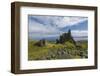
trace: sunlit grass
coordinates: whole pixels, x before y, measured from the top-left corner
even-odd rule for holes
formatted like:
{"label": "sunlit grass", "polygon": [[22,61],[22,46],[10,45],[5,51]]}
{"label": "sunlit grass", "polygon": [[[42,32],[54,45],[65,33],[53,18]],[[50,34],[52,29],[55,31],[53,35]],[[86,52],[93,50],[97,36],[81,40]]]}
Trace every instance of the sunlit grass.
{"label": "sunlit grass", "polygon": [[29,40],[28,47],[28,60],[39,60],[50,59],[48,60],[55,59],[69,59],[82,58],[86,58],[87,56],[87,42],[81,42],[80,44],[80,48],[77,49],[77,48],[73,43],[67,42],[64,44],[57,44],[54,42],[55,43],[51,42],[46,41],[48,42],[46,42],[46,46],[41,47],[39,46],[33,45],[38,41],[35,41],[31,40],[30,42]]}

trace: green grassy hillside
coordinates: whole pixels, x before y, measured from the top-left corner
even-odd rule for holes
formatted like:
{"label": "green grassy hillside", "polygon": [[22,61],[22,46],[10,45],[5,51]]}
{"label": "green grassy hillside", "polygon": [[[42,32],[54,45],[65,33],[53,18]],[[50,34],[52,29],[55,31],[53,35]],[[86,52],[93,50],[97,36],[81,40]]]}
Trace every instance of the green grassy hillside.
{"label": "green grassy hillside", "polygon": [[41,47],[39,46],[33,45],[38,41],[33,40],[29,40],[28,45],[28,60],[45,60],[60,59],[70,59],[83,58],[87,58],[88,57],[87,54],[87,50],[88,46],[87,45],[87,41],[80,41],[76,42],[77,44],[77,46],[70,42],[68,42],[68,41],[63,44],[56,44],[56,42],[54,42],[46,41],[46,45]]}

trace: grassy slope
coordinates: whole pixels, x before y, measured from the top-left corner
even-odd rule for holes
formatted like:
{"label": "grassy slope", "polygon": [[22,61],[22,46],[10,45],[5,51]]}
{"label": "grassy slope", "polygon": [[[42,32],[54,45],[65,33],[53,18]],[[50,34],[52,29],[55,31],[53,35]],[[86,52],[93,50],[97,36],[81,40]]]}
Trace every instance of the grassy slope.
{"label": "grassy slope", "polygon": [[[87,42],[79,42],[79,43],[81,46],[81,48],[78,48],[78,51],[75,45],[69,42],[67,42],[64,44],[56,44],[52,42],[48,42],[47,41],[46,46],[41,47],[37,46],[34,46],[34,43],[36,43],[36,41],[29,41],[28,52],[28,60],[40,60],[44,59],[42,60],[47,59],[64,59],[77,58],[81,58],[85,55],[87,55]],[[82,53],[82,57],[81,55]]]}

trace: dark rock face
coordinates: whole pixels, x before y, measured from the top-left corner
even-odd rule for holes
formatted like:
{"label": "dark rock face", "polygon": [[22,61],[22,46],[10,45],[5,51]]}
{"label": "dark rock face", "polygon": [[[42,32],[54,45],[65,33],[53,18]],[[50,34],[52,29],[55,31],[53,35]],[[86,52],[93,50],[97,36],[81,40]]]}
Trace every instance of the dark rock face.
{"label": "dark rock face", "polygon": [[47,40],[43,39],[41,40],[34,44],[34,45],[42,47],[46,45],[46,41]]}
{"label": "dark rock face", "polygon": [[60,43],[63,44],[67,41],[71,42],[75,44],[76,44],[76,43],[73,38],[71,34],[71,30],[69,28],[68,33],[64,33],[61,35],[60,35],[59,39],[56,39],[56,43]]}

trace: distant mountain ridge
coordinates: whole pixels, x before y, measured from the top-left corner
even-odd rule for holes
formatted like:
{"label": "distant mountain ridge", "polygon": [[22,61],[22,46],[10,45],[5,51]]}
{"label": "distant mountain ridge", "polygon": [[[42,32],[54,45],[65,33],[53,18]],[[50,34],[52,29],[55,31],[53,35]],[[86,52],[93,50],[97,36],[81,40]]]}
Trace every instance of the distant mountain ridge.
{"label": "distant mountain ridge", "polygon": [[[54,36],[56,37],[37,37],[33,38],[35,37],[29,39],[35,40],[38,40],[45,39],[49,41],[54,41],[60,37],[58,36]],[[75,41],[86,40],[88,39],[88,36],[79,36],[81,37],[76,36],[74,37],[73,37]]]}

